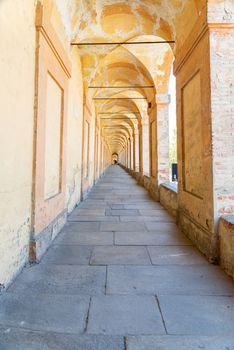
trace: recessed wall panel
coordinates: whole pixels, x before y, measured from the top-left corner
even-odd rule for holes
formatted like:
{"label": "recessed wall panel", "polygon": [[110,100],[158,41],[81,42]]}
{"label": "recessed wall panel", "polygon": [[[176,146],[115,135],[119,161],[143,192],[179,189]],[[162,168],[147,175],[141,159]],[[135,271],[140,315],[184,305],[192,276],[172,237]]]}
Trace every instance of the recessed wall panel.
{"label": "recessed wall panel", "polygon": [[62,115],[63,91],[57,83],[48,72],[47,79],[46,111],[45,128],[45,169],[44,196],[46,200],[54,196],[60,192],[60,172],[61,141]]}
{"label": "recessed wall panel", "polygon": [[200,73],[198,72],[184,87],[182,90],[182,106],[183,128],[183,180],[184,190],[201,198],[203,197],[203,169],[202,148],[203,148],[202,131],[201,98],[201,92]]}

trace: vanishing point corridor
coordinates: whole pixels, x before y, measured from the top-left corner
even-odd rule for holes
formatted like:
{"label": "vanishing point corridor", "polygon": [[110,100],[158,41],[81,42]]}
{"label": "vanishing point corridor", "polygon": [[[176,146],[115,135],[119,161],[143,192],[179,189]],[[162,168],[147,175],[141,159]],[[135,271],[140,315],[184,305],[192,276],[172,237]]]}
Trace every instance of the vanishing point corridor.
{"label": "vanishing point corridor", "polygon": [[69,350],[152,350],[156,349],[171,350],[194,350],[205,349],[234,350],[233,328],[234,320],[234,284],[219,267],[209,264],[206,260],[178,230],[173,218],[156,202],[149,197],[147,191],[120,167],[115,165],[108,168],[105,174],[89,194],[88,198],[79,205],[69,217],[67,223],[39,264],[26,267],[0,300],[0,349],[25,350],[50,350],[54,349]]}

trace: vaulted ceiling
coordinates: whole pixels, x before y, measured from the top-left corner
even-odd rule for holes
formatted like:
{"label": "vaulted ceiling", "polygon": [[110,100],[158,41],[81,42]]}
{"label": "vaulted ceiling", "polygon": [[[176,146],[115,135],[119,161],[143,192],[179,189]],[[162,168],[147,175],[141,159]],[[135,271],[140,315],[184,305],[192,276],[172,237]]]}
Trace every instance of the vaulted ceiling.
{"label": "vaulted ceiling", "polygon": [[[62,22],[67,23],[66,29],[72,43],[126,43],[118,45],[75,46],[81,56],[85,93],[87,99],[94,102],[97,115],[104,135],[113,153],[119,153],[147,113],[148,103],[155,104],[156,94],[167,94],[168,84],[173,58],[173,54],[183,42],[196,21],[204,4],[204,0],[124,0],[120,1],[112,0],[67,0],[66,8],[61,8],[65,3],[57,0],[57,5],[64,17]],[[171,43],[153,44],[157,41],[175,41],[175,45]],[[134,44],[129,45],[128,42],[152,42],[152,44]]]}

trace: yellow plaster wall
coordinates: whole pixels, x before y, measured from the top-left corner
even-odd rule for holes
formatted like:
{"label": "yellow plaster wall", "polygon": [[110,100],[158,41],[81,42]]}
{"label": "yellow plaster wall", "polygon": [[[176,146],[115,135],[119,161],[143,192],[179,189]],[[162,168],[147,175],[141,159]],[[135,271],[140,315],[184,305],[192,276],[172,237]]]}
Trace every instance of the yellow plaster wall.
{"label": "yellow plaster wall", "polygon": [[90,130],[90,134],[89,141],[90,139],[89,148],[89,173],[88,180],[89,188],[94,184],[94,180],[95,162],[95,108],[93,103],[92,102],[91,111]]}
{"label": "yellow plaster wall", "polygon": [[31,219],[32,168],[34,104],[34,70],[35,48],[35,31],[34,27],[35,9],[35,1],[21,0],[2,0],[0,4],[0,50],[1,54],[0,65],[0,75],[1,79],[0,90],[1,119],[0,136],[1,143],[0,152],[0,239],[0,288],[7,285],[12,278],[21,268],[28,259],[29,238]]}
{"label": "yellow plaster wall", "polygon": [[[185,41],[192,30],[199,16],[199,12],[198,5],[194,0],[188,0],[184,1],[183,11],[180,11],[175,17],[174,21],[176,29],[176,41],[177,49],[181,47]],[[203,1],[197,1],[200,3]],[[199,3],[199,7],[201,6]]]}
{"label": "yellow plaster wall", "polygon": [[72,76],[70,80],[69,90],[68,111],[67,134],[68,135],[67,140],[67,181],[66,179],[67,187],[67,202],[68,212],[71,212],[76,204],[80,199],[82,158],[82,139],[83,117],[83,84],[81,66],[80,58],[78,52],[77,48],[73,48],[71,52],[72,66]]}

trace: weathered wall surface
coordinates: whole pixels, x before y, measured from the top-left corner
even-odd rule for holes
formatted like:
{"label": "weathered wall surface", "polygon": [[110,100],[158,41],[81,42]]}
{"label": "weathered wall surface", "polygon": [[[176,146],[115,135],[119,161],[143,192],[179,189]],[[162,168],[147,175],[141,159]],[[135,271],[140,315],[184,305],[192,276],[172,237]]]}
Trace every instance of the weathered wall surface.
{"label": "weathered wall surface", "polygon": [[0,75],[1,79],[0,90],[1,119],[0,138],[1,142],[0,155],[0,162],[1,166],[0,175],[0,264],[0,287],[7,284],[28,259],[28,254],[31,212],[32,169],[34,105],[34,71],[35,49],[35,31],[34,27],[35,9],[34,1],[23,0],[7,1],[0,1],[0,50],[1,54],[0,63]]}
{"label": "weathered wall surface", "polygon": [[[213,156],[213,170],[214,208],[215,212],[214,214],[216,222],[221,215],[234,215],[234,124],[234,93],[233,89],[234,75],[234,49],[233,45],[234,39],[234,25],[233,28],[217,28],[212,30],[210,36],[211,78],[211,109],[212,131],[213,146],[212,150]],[[234,8],[233,15],[234,17]]]}
{"label": "weathered wall surface", "polygon": [[208,8],[207,15],[209,24],[210,23],[228,23],[232,24],[234,21],[234,4],[233,0],[208,0]]}
{"label": "weathered wall surface", "polygon": [[80,59],[77,48],[73,48],[71,53],[72,65],[72,76],[70,80],[69,90],[68,111],[68,119],[67,132],[69,136],[67,139],[67,202],[68,212],[71,212],[74,207],[80,200],[81,183],[82,169],[82,139],[83,117],[83,86],[81,66]]}

